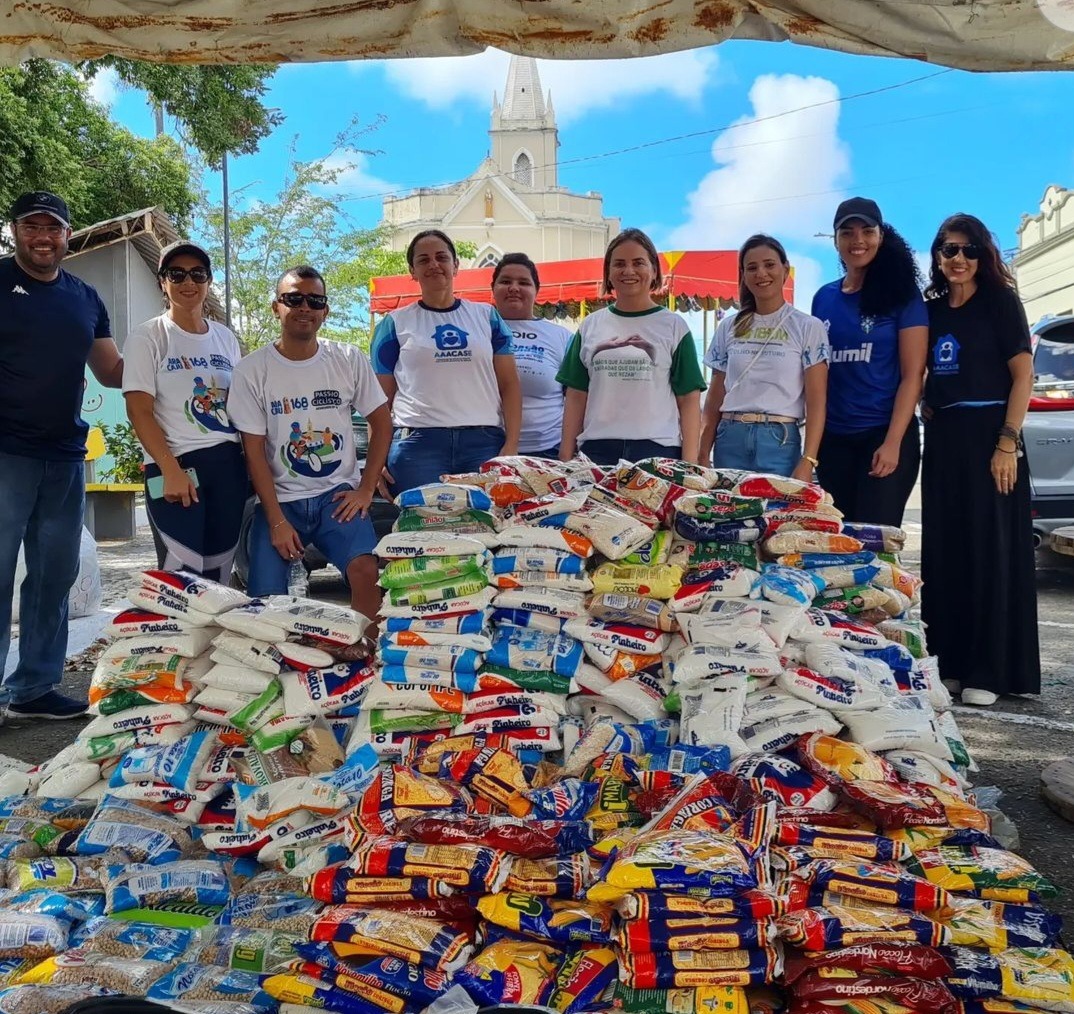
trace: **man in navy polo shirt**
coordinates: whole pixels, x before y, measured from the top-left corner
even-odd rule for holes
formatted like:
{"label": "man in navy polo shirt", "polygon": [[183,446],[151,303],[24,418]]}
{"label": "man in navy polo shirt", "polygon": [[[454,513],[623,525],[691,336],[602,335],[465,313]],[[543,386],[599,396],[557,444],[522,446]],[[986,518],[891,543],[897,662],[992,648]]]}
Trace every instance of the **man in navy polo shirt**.
{"label": "man in navy polo shirt", "polygon": [[0,673],[8,656],[15,571],[20,544],[24,544],[27,575],[21,589],[19,664],[9,676],[0,679],[0,716],[6,705],[9,718],[67,719],[84,714],[87,704],[57,692],[64,669],[68,628],[68,595],[77,575],[84,503],[84,465],[87,425],[80,416],[86,364],[103,386],[119,388],[122,380],[122,359],[111,336],[107,310],[94,288],[60,268],[71,233],[67,205],[54,194],[38,191],[21,195],[10,208],[15,254],[0,260]]}

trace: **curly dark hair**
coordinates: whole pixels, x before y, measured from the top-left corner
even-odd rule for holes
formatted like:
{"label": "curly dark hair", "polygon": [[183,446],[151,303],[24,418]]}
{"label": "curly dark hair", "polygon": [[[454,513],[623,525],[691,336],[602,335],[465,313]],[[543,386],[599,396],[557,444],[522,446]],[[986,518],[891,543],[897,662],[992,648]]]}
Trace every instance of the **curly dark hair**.
{"label": "curly dark hair", "polygon": [[[920,295],[923,279],[912,250],[907,242],[897,230],[887,222],[882,227],[882,241],[874,259],[868,266],[860,293],[860,311],[863,316],[891,316],[916,295]],[[840,260],[841,267],[846,270],[845,264]]]}
{"label": "curly dark hair", "polygon": [[981,220],[972,215],[960,212],[947,217],[940,226],[930,246],[930,279],[925,295],[930,299],[946,296],[949,291],[949,284],[939,265],[938,252],[950,233],[963,233],[969,242],[977,246],[980,252],[975,279],[980,288],[992,291],[1003,289],[1016,290],[1016,284],[1012,273],[1004,261],[994,236]]}

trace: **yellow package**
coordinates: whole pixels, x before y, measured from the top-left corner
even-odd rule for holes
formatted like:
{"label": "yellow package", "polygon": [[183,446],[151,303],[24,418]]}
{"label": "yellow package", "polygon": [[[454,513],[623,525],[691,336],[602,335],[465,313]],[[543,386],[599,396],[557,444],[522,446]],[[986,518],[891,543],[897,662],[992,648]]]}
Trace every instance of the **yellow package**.
{"label": "yellow package", "polygon": [[1037,897],[1052,898],[1058,893],[1057,888],[1022,857],[1002,849],[974,846],[942,846],[917,852],[915,858],[929,881],[953,892],[971,892],[986,900],[1024,903]]}
{"label": "yellow package", "polygon": [[991,832],[991,819],[987,814],[964,799],[938,786],[929,786],[929,790],[934,797],[938,799],[943,806],[950,826],[961,829],[969,828],[978,830],[986,834]]}
{"label": "yellow package", "polygon": [[977,993],[991,992],[1009,1001],[1016,1001],[1035,1007],[1071,1014],[1074,1010],[1074,958],[1065,950],[1049,948],[1011,948],[995,954],[965,949],[953,949],[950,960],[954,971],[947,979],[957,996],[965,988]]}
{"label": "yellow package", "polygon": [[[740,986],[702,986],[691,988],[681,987],[666,989],[637,989],[619,982],[616,987],[614,1008],[628,1014],[752,1014],[746,991]],[[784,1009],[782,1003],[772,1014]]]}
{"label": "yellow package", "polygon": [[454,983],[462,986],[477,1004],[486,1005],[506,1003],[533,1004],[541,1002],[551,986],[563,953],[553,946],[531,941],[501,940],[487,946],[453,977]]}
{"label": "yellow package", "polygon": [[601,778],[599,791],[596,799],[585,816],[595,831],[614,831],[625,825],[645,823],[644,815],[635,809],[631,800],[629,785],[617,778],[605,775]]}
{"label": "yellow package", "polygon": [[801,748],[802,760],[811,772],[829,780],[854,781],[860,780],[884,782],[897,780],[895,769],[886,761],[873,752],[858,744],[841,740],[825,734],[816,733],[809,736]]}
{"label": "yellow package", "polygon": [[1050,947],[1054,945],[1062,928],[1062,919],[1038,906],[986,901],[950,895],[947,911],[938,918],[951,931],[951,944],[999,951],[1014,947]]}
{"label": "yellow package", "polygon": [[673,597],[681,585],[683,572],[680,567],[668,564],[649,566],[625,565],[609,562],[599,565],[592,575],[594,594],[615,593],[639,595],[644,597],[667,600]]}

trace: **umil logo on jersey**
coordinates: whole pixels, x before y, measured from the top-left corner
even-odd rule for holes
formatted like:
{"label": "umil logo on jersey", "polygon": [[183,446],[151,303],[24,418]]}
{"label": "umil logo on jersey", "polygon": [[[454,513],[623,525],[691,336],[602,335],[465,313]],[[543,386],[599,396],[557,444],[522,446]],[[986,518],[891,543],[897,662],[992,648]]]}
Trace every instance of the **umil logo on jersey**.
{"label": "umil logo on jersey", "polygon": [[870,363],[873,347],[873,342],[867,342],[856,348],[832,349],[830,359],[832,363],[857,363],[861,362]]}

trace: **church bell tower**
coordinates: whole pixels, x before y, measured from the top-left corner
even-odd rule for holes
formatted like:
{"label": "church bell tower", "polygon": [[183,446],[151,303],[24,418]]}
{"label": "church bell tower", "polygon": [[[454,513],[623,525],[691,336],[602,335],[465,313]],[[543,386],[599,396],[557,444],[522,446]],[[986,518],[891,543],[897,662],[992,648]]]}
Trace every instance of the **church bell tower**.
{"label": "church bell tower", "polygon": [[558,186],[557,167],[558,132],[550,93],[546,98],[542,91],[536,60],[529,57],[511,56],[505,91],[502,105],[494,95],[490,134],[491,156],[501,172],[518,184],[540,190],[548,190]]}

